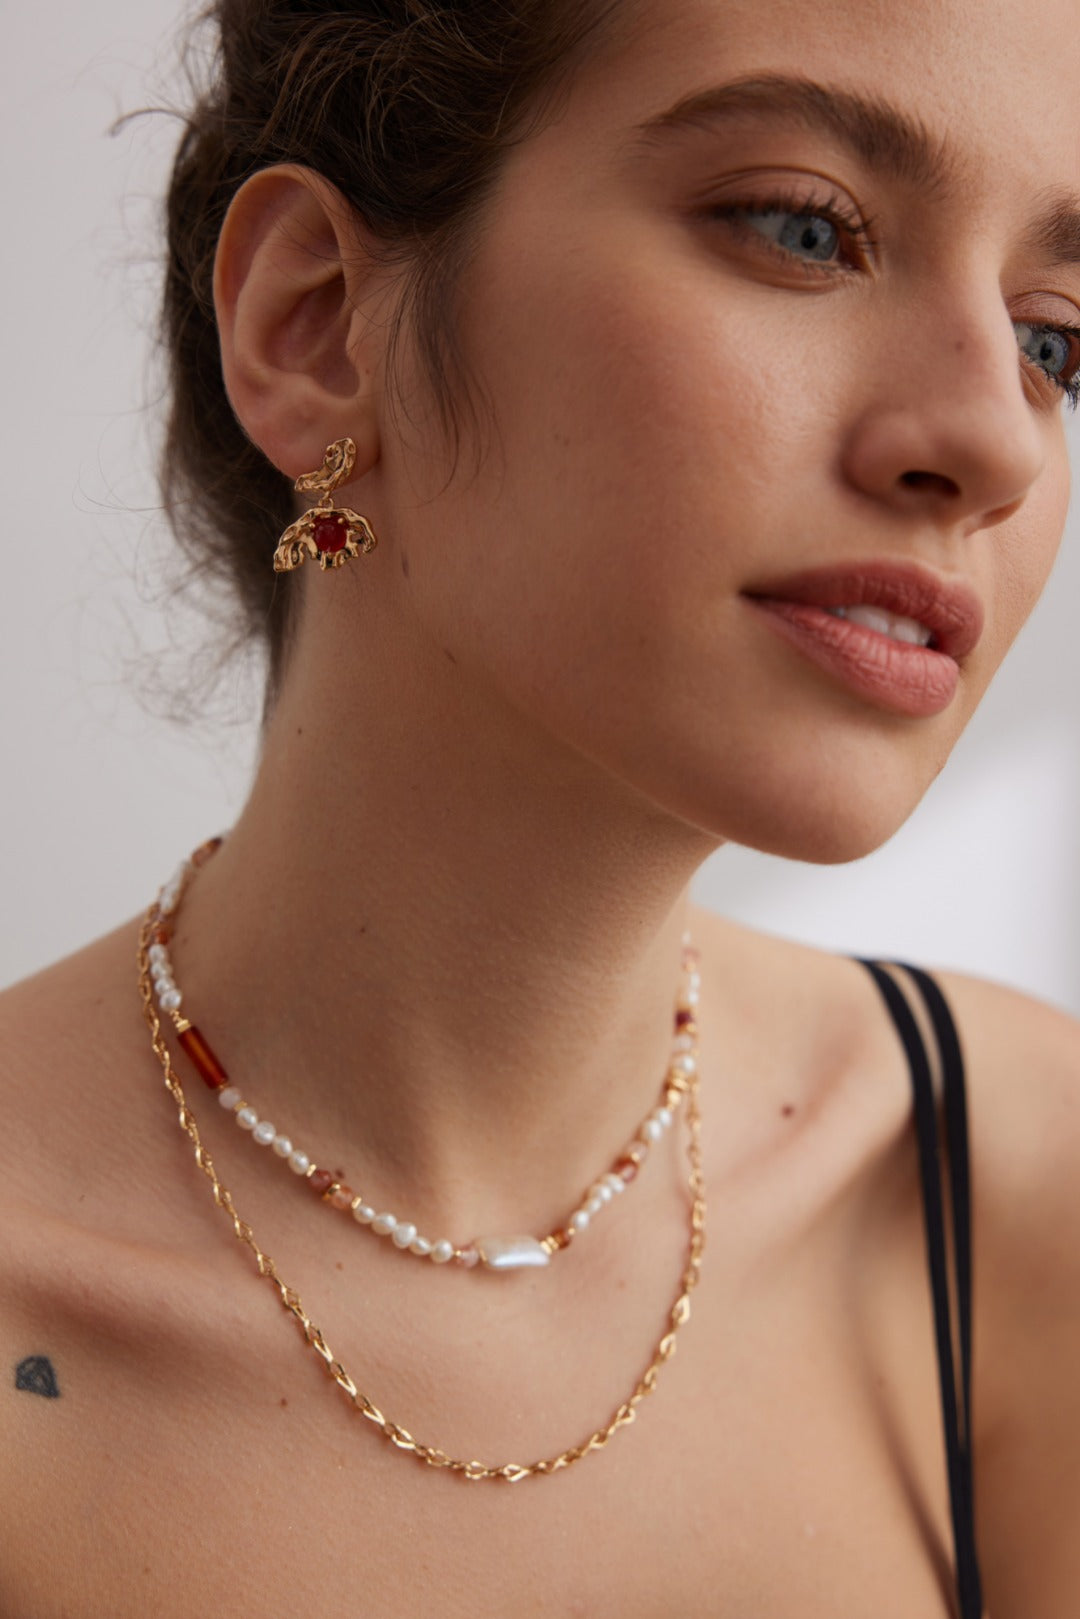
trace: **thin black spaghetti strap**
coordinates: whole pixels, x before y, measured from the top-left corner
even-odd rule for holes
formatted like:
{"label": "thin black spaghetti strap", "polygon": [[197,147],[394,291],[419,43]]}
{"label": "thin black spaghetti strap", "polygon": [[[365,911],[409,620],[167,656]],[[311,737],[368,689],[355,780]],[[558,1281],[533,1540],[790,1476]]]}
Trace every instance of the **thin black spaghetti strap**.
{"label": "thin black spaghetti strap", "polygon": [[959,1312],[963,1398],[962,1417],[966,1441],[970,1447],[971,1405],[972,1279],[971,1206],[968,1135],[964,1064],[956,1027],[947,1003],[936,981],[921,968],[904,963],[905,967],[920,991],[932,1020],[942,1059],[944,1102],[952,1195],[954,1244]]}
{"label": "thin black spaghetti strap", "polygon": [[[971,1459],[967,1431],[961,1432],[952,1342],[939,1145],[930,1063],[923,1040],[907,999],[893,978],[876,963],[859,958],[877,984],[903,1045],[911,1074],[923,1197],[928,1260],[930,1274],[955,1555],[959,1619],[982,1619],[981,1583],[976,1552],[972,1504]],[[965,1317],[965,1306],[961,1302],[960,1316]],[[950,1152],[958,1145],[950,1141]]]}

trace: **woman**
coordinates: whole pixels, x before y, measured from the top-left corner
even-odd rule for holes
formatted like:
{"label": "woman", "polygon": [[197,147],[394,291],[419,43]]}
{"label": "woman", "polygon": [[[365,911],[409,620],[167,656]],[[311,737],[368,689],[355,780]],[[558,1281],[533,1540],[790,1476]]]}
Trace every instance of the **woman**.
{"label": "woman", "polygon": [[[889,1615],[1068,1613],[1080,1588],[1077,1205],[1077,1027],[1043,1005],[949,974],[933,986],[749,932],[687,907],[692,872],[727,840],[818,863],[857,859],[900,826],[943,763],[1048,577],[1068,498],[1061,408],[1080,391],[1080,115],[1068,90],[1080,51],[1068,0],[929,1],[902,9],[742,0],[291,9],[225,0],[221,86],[196,111],[172,177],[165,317],[175,387],[163,482],[177,530],[235,584],[272,657],[264,746],[250,802],[216,854],[203,850],[146,916],[4,997],[5,1229],[3,1606],[14,1614],[359,1613]],[[925,1051],[939,1069],[958,1233],[960,1339],[975,1341],[970,1436],[942,1322],[942,1228],[929,1169]],[[966,1058],[976,1285],[968,1324],[964,1133],[949,1008]],[[228,1212],[192,1160],[193,1117]],[[283,1301],[331,1363],[341,1389],[278,1307]],[[272,1257],[276,1294],[255,1274],[250,1247]]]}

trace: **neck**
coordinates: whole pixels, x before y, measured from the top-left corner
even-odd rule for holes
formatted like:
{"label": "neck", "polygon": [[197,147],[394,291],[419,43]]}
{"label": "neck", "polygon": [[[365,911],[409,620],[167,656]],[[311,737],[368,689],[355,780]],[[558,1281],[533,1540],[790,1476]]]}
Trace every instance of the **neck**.
{"label": "neck", "polygon": [[517,715],[494,713],[463,680],[452,692],[441,669],[437,713],[425,683],[341,697],[324,666],[314,659],[294,667],[269,729],[257,781],[244,813],[221,850],[191,884],[178,921],[175,955],[189,1010],[253,1104],[356,1184],[366,1176],[416,1213],[483,1228],[543,1219],[592,1180],[658,1099],[669,1060],[689,878],[707,850],[701,835],[675,827],[601,772],[528,731]]}

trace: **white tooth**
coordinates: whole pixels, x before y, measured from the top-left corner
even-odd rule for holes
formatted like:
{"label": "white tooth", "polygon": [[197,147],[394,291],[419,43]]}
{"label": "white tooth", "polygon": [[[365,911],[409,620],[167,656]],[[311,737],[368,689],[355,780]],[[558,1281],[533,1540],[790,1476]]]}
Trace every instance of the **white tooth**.
{"label": "white tooth", "polygon": [[913,645],[924,645],[929,638],[929,632],[916,622],[908,619],[896,619],[890,633],[896,639]]}
{"label": "white tooth", "polygon": [[863,625],[880,633],[888,635],[894,621],[892,615],[882,610],[864,605],[846,607],[845,616],[849,621]]}
{"label": "white tooth", "polygon": [[908,644],[926,646],[932,638],[931,631],[924,625],[915,620],[865,605],[842,608],[842,615],[850,621],[862,624],[881,634]]}

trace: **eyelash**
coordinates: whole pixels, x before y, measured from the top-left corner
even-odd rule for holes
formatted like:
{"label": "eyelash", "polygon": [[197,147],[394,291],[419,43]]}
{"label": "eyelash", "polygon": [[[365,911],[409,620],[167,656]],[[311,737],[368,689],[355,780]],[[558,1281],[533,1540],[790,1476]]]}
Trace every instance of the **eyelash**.
{"label": "eyelash", "polygon": [[[855,267],[803,259],[744,223],[744,216],[765,213],[786,214],[824,220],[837,231],[840,246],[854,247],[864,264],[877,248],[873,223],[847,207],[835,192],[827,201],[789,193],[773,193],[766,196],[715,206],[709,210],[710,218],[727,221],[753,240],[754,244],[788,265],[802,265],[809,277],[835,270],[850,275]],[[1070,338],[1076,353],[1075,370],[1071,376],[1058,377],[1029,361],[1064,397],[1070,410],[1080,406],[1080,326],[1029,321],[1033,331],[1060,334]]]}

